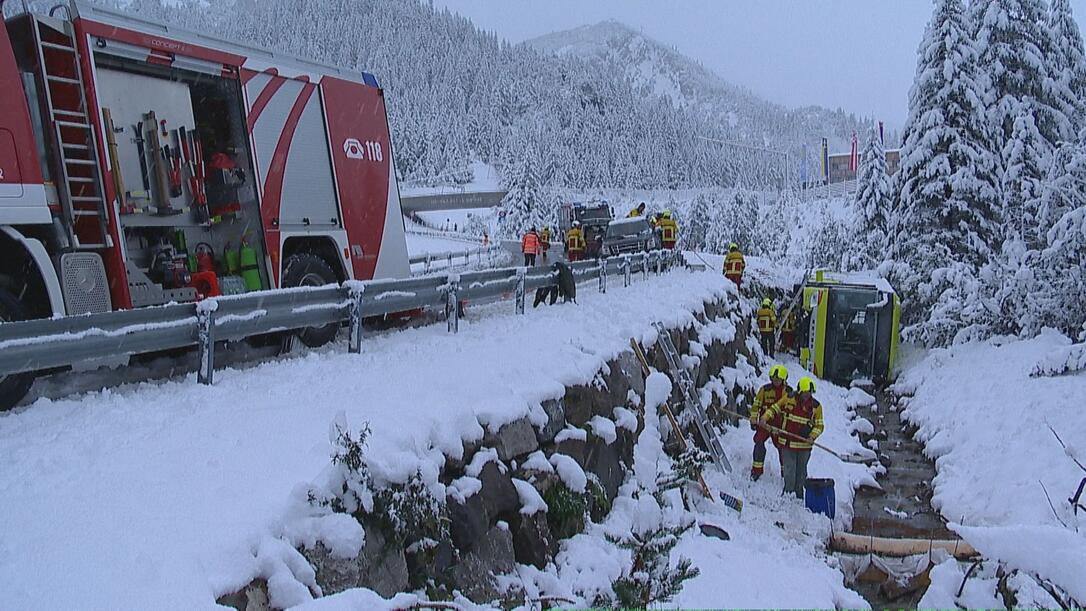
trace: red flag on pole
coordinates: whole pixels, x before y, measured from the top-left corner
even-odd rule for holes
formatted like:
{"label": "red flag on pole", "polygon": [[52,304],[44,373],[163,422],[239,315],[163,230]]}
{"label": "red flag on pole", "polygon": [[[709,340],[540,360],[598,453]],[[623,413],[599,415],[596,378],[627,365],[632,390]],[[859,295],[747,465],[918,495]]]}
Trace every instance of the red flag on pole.
{"label": "red flag on pole", "polygon": [[853,132],[851,140],[851,151],[849,163],[849,171],[852,173],[856,173],[858,169],[858,143],[857,134]]}

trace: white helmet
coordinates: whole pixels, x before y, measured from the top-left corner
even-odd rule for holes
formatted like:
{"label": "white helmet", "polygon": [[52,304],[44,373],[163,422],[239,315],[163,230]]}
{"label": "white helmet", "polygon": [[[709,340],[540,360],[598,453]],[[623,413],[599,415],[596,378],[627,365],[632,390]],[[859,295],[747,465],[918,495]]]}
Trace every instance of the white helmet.
{"label": "white helmet", "polygon": [[581,225],[580,221],[576,221],[575,219],[572,224],[573,227],[578,227]]}

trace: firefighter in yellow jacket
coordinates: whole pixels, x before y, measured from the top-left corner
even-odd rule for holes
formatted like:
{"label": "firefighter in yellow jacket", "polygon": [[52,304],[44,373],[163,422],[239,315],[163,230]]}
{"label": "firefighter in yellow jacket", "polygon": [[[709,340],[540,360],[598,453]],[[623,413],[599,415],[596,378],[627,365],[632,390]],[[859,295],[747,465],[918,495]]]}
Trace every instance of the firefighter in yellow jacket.
{"label": "firefighter in yellow jacket", "polygon": [[741,287],[742,279],[745,268],[745,260],[736,243],[729,244],[729,251],[725,257],[724,264],[724,273],[725,277],[735,283],[737,287]]}
{"label": "firefighter in yellow jacket", "polygon": [[784,477],[784,494],[792,493],[802,500],[804,496],[804,487],[807,477],[807,467],[814,442],[824,431],[823,411],[820,404],[813,396],[815,389],[814,381],[809,377],[799,379],[796,393],[787,393],[782,400],[763,410],[757,424],[763,424],[779,417],[781,421],[780,428],[789,434],[778,434],[775,439],[780,455]]}
{"label": "firefighter in yellow jacket", "polygon": [[[757,481],[763,473],[766,454],[766,442],[773,436],[770,430],[764,426],[756,423],[760,421],[763,413],[771,406],[775,405],[785,397],[793,392],[787,383],[788,371],[783,365],[773,365],[769,371],[769,382],[761,387],[756,393],[750,413],[750,423],[754,433],[754,446],[751,473],[752,480]],[[766,423],[779,428],[782,423],[779,416]]]}
{"label": "firefighter in yellow jacket", "polygon": [[579,261],[583,258],[586,248],[586,244],[583,232],[579,221],[574,221],[572,227],[568,231],[565,237],[566,251],[566,255],[569,262],[575,262]]}
{"label": "firefighter in yellow jacket", "polygon": [[678,226],[669,210],[664,210],[656,224],[660,232],[662,247],[669,250],[674,249],[678,236]]}
{"label": "firefighter in yellow jacket", "polygon": [[774,356],[775,333],[777,324],[776,312],[771,299],[765,298],[762,302],[762,306],[758,309],[756,314],[762,349],[765,354],[770,357]]}

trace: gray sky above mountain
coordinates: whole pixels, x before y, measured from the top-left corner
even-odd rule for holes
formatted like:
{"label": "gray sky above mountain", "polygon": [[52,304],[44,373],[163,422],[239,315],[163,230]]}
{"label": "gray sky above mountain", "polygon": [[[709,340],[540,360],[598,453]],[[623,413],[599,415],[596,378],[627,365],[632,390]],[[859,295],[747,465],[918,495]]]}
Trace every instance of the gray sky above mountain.
{"label": "gray sky above mountain", "polygon": [[[672,3],[653,0],[434,0],[435,6],[446,7],[471,19],[477,26],[515,42],[608,19],[616,19],[699,61],[728,81],[746,87],[771,100],[791,106],[816,104],[832,108],[841,108],[886,121],[891,126],[900,127],[906,116],[908,91],[914,75],[917,48],[931,13],[931,3],[921,0],[681,0]],[[1080,29],[1086,17],[1086,0],[1071,0]]]}

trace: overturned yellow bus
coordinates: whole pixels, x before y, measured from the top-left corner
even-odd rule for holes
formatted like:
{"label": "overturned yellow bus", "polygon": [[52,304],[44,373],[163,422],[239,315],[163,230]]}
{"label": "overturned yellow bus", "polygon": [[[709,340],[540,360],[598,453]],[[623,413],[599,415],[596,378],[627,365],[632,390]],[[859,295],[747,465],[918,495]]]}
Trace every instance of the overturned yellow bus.
{"label": "overturned yellow bus", "polygon": [[800,333],[800,358],[802,366],[822,378],[841,384],[864,379],[880,382],[890,379],[896,361],[900,335],[900,301],[892,286],[883,278],[858,274],[845,274],[816,271],[803,285],[797,329]]}

